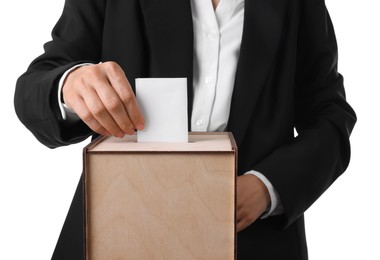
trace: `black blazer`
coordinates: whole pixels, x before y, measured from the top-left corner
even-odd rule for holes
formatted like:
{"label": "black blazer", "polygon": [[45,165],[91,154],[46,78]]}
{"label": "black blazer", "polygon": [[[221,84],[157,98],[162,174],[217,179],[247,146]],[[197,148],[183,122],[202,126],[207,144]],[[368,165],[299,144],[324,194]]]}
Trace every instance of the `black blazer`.
{"label": "black blazer", "polygon": [[[278,192],[285,210],[283,215],[260,220],[238,234],[238,259],[307,259],[307,253],[303,220],[303,213],[335,180],[347,167],[350,157],[349,136],[356,121],[355,113],[346,101],[342,77],[337,71],[337,47],[333,27],[323,0],[245,0],[245,16],[242,42],[227,130],[233,133],[239,149],[238,172],[242,174],[251,169],[257,170],[266,176]],[[44,46],[46,52],[33,61],[27,71],[18,80],[15,95],[15,108],[20,119],[39,141],[51,148],[80,142],[94,133],[81,122],[74,125],[65,125],[59,111],[57,97],[57,83],[63,73],[75,64],[86,62],[115,61],[121,65],[134,89],[134,79],[138,77],[188,77],[189,115],[191,119],[192,101],[193,34],[190,0],[66,0],[63,13],[52,33],[53,39]],[[298,136],[294,138],[294,128],[298,131]]]}

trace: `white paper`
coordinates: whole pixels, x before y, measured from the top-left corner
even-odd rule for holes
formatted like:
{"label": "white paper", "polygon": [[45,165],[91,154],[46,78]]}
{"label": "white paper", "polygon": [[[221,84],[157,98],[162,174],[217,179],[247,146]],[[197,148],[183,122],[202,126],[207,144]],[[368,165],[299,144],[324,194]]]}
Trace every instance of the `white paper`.
{"label": "white paper", "polygon": [[145,119],[145,129],[137,132],[137,142],[188,142],[188,126],[187,103],[187,78],[138,78],[136,81],[136,97]]}

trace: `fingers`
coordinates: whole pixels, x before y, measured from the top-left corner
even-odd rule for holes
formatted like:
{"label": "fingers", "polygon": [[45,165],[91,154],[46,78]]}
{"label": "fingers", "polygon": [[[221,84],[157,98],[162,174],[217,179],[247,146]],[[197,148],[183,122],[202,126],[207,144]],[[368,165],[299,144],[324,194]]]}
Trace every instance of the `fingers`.
{"label": "fingers", "polygon": [[237,177],[237,188],[236,213],[237,211],[236,218],[236,226],[237,232],[238,232],[244,229],[252,223],[251,221],[252,221],[248,213],[247,202],[247,194],[245,190],[242,180],[243,181],[241,177]]}
{"label": "fingers", "polygon": [[254,222],[255,222],[260,215],[255,212],[254,210],[246,208],[242,208],[239,210],[237,210],[236,222],[236,226],[237,232],[238,232],[242,230],[249,226]]}
{"label": "fingers", "polygon": [[239,232],[247,227],[251,224],[250,222],[244,219],[239,219],[241,220],[237,220],[236,224],[236,228],[237,232]]}
{"label": "fingers", "polygon": [[109,62],[111,63],[106,63],[107,68],[108,76],[110,83],[113,87],[122,103],[135,129],[142,130],[144,127],[144,118],[139,107],[135,96],[133,92],[130,84],[122,69],[115,63]]}
{"label": "fingers", "polygon": [[142,130],[144,127],[144,118],[139,108],[134,94],[128,80],[120,66],[113,62],[108,62],[97,65],[82,67],[69,74],[63,87],[64,100],[93,131],[103,135],[113,135],[118,137],[122,137],[126,134],[133,134],[135,129]]}
{"label": "fingers", "polygon": [[[110,131],[110,133],[116,136],[120,137],[124,136],[124,133],[133,134],[135,130],[135,128],[130,119],[129,115],[125,109],[123,104],[119,97],[113,88],[108,81],[103,82],[99,81],[97,83],[95,95],[91,101],[94,101],[94,103],[88,103],[90,109],[99,123],[106,127],[106,129]],[[97,100],[94,99],[98,96]]]}
{"label": "fingers", "polygon": [[266,209],[270,199],[267,198],[266,189],[261,182],[256,176],[249,174],[248,174],[237,177],[237,191],[236,212],[237,210],[236,223],[237,231],[239,232],[253,223],[263,214]]}
{"label": "fingers", "polygon": [[98,133],[102,135],[110,135],[110,132],[107,131],[94,117],[88,108],[86,104],[83,99],[78,98],[77,100],[74,100],[75,108],[74,108],[79,117],[83,120],[83,122],[87,124],[93,131]]}
{"label": "fingers", "polygon": [[104,128],[112,135],[122,138],[124,136],[124,132],[120,128],[113,118],[114,114],[112,116],[111,113],[114,112],[107,109],[108,103],[103,101],[102,100],[95,91],[91,90],[87,90],[88,92],[84,97],[84,101],[87,107],[90,112],[90,116],[91,116]]}

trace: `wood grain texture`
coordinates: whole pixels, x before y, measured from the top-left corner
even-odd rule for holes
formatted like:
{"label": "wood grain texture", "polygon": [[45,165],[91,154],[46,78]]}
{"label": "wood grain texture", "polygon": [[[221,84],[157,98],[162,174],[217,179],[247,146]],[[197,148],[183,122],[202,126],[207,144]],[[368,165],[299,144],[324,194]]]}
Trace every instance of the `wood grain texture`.
{"label": "wood grain texture", "polygon": [[164,153],[160,152],[152,153],[135,152],[121,153],[88,153],[86,159],[86,199],[87,259],[93,260],[104,259],[203,259],[235,259],[235,152],[221,152]]}

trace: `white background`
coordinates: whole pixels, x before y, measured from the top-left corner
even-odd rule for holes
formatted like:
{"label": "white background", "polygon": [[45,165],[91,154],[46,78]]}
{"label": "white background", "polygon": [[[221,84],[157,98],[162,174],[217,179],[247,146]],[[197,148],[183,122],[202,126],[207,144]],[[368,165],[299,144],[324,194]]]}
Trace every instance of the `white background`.
{"label": "white background", "polygon": [[[51,150],[41,145],[16,118],[13,107],[13,96],[16,79],[25,71],[30,62],[42,52],[42,44],[50,40],[50,32],[61,13],[64,0],[14,0],[2,2],[0,14],[0,92],[1,139],[0,190],[0,259],[50,259],[82,170],[82,148],[88,141],[68,147]],[[358,122],[352,136],[352,159],[348,170],[338,180],[306,213],[306,227],[310,260],[361,259],[380,259],[380,202],[380,137],[380,86],[379,82],[380,70],[380,5],[378,0],[325,0],[334,24],[339,46],[339,70],[345,78],[345,84],[348,100],[358,114]]]}

